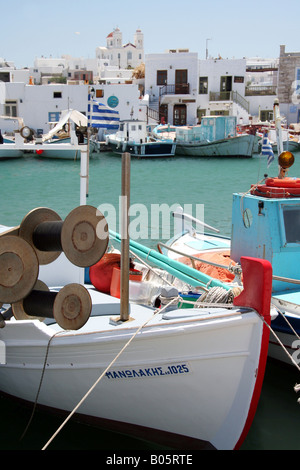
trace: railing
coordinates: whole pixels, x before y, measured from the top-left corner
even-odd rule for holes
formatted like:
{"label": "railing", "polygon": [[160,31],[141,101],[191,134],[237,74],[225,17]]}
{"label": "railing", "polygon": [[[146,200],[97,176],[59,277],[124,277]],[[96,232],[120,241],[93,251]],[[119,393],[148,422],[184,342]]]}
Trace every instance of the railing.
{"label": "railing", "polygon": [[254,86],[252,87],[246,87],[245,94],[247,96],[257,96],[276,95],[277,93],[277,87],[275,86]]}
{"label": "railing", "polygon": [[190,92],[190,84],[173,84],[171,85],[165,85],[160,88],[159,93],[160,96],[173,94],[189,94]]}
{"label": "railing", "polygon": [[230,91],[226,92],[226,91],[222,92],[210,92],[209,95],[209,100],[212,101],[232,101],[232,96]]}
{"label": "railing", "polygon": [[230,91],[226,92],[210,92],[210,93],[209,97],[210,101],[232,101],[238,104],[242,107],[249,113],[250,106],[248,101],[241,95],[238,92],[234,91]]}
{"label": "railing", "polygon": [[237,92],[232,92],[232,98],[234,102],[238,104],[246,110],[249,115],[250,106],[249,102],[241,95]]}
{"label": "railing", "polygon": [[147,123],[149,119],[149,118],[154,120],[158,122],[160,122],[160,114],[157,110],[147,107]]}

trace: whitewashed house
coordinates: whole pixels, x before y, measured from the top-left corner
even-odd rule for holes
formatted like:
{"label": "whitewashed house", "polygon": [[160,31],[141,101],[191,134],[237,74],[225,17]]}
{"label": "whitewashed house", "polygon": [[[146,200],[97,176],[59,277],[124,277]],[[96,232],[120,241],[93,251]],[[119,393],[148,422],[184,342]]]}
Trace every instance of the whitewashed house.
{"label": "whitewashed house", "polygon": [[[31,128],[37,133],[47,133],[55,122],[59,121],[62,111],[70,109],[74,109],[86,115],[87,113],[89,85],[67,85],[61,84],[39,85],[29,85],[25,83],[8,83],[0,82],[0,116],[15,117],[22,117],[25,125]],[[138,84],[102,85],[98,84],[93,86],[94,90],[94,99],[103,104],[117,110],[122,120],[129,119],[146,119],[147,107],[141,98]],[[16,124],[2,118],[0,125],[2,132],[11,132],[18,129],[12,128]]]}
{"label": "whitewashed house", "polygon": [[[149,97],[149,107],[159,113],[160,119],[175,125],[193,125],[200,121],[203,115],[223,115],[236,116],[238,123],[248,124],[250,121],[267,120],[273,119],[273,104],[276,97],[277,83],[277,69],[275,65],[270,71],[270,64],[260,64],[260,83],[250,78],[258,72],[251,61],[249,65],[247,59],[224,59],[220,58],[214,59],[198,60],[198,55],[184,50],[170,51],[166,53],[146,55],[145,65],[146,69],[145,90]],[[270,84],[270,72],[273,78]]]}
{"label": "whitewashed house", "polygon": [[196,124],[197,108],[198,82],[198,53],[191,53],[187,50],[171,50],[162,54],[150,54],[145,56],[145,94],[149,96],[149,107],[154,111],[159,112],[160,118],[169,123],[175,125],[192,125]]}

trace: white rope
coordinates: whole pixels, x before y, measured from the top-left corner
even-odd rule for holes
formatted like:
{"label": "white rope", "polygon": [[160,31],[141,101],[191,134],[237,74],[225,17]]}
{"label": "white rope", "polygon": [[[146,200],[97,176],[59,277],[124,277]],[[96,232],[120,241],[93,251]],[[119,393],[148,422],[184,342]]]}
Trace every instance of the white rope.
{"label": "white rope", "polygon": [[174,298],[166,305],[162,308],[156,310],[150,318],[142,325],[138,329],[129,340],[112,361],[109,365],[103,372],[97,380],[80,401],[57,430],[41,450],[46,450],[46,449],[67,423],[79,408],[99,383],[108,371],[122,354],[144,327],[159,313],[160,313],[165,309],[174,303],[179,301],[180,297]]}
{"label": "white rope", "polygon": [[234,288],[230,290],[227,290],[221,287],[215,286],[217,287],[212,287],[209,291],[200,296],[198,300],[196,301],[195,306],[197,308],[204,306],[204,305],[216,303],[217,304],[221,303],[226,304],[232,304],[235,297],[241,292],[241,288]]}

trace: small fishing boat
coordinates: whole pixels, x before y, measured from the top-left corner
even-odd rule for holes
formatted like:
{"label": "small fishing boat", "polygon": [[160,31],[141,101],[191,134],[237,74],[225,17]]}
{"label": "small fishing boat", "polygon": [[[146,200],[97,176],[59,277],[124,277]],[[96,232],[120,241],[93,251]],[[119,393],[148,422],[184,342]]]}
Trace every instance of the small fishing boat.
{"label": "small fishing boat", "polygon": [[145,121],[133,120],[128,120],[126,121],[121,121],[119,130],[114,134],[110,134],[106,136],[106,142],[115,154],[120,155],[126,152],[130,153],[132,157],[144,158],[165,157],[171,157],[175,156],[176,144],[174,141],[157,138],[147,132],[147,124]]}
{"label": "small fishing boat", "polygon": [[0,160],[12,159],[19,158],[23,157],[23,151],[17,148],[15,143],[4,143],[0,145]]}
{"label": "small fishing boat", "polygon": [[0,159],[20,158],[23,157],[23,151],[17,148],[14,140],[5,136],[2,136],[0,131]]}
{"label": "small fishing boat", "polygon": [[[175,217],[185,221],[183,230],[179,231],[174,238],[161,248],[162,253],[172,258],[189,264],[193,263],[195,267],[212,279],[218,279],[225,285],[232,287],[237,284],[242,285],[241,277],[237,277],[238,272],[235,266],[239,264],[241,256],[252,256],[269,260],[273,267],[273,280],[272,303],[280,314],[272,323],[272,327],[278,338],[271,338],[269,352],[270,356],[289,364],[294,363],[293,356],[297,354],[299,348],[300,322],[300,280],[298,267],[300,262],[299,229],[300,182],[299,178],[287,178],[287,171],[293,165],[294,157],[290,152],[281,151],[278,161],[280,169],[279,177],[271,178],[266,177],[263,181],[252,185],[247,193],[237,193],[233,194],[232,219],[232,234],[230,239],[213,233],[208,235],[204,233],[204,229],[194,229],[190,226],[194,219],[185,215],[180,211],[175,213]],[[279,104],[275,102],[274,110],[277,121],[280,126]],[[282,150],[282,142],[279,138],[278,145]]]}
{"label": "small fishing boat", "polygon": [[[54,211],[44,208],[35,209],[25,216],[19,226],[8,230],[3,227],[0,237],[0,301],[3,305],[0,334],[0,392],[28,403],[66,414],[67,418],[42,449],[46,448],[74,414],[80,420],[180,449],[238,449],[246,436],[254,416],[262,386],[268,349],[272,274],[271,264],[267,261],[249,258],[241,259],[245,288],[234,299],[232,304],[186,309],[179,308],[184,299],[164,281],[155,306],[150,305],[148,287],[144,299],[129,301],[130,282],[135,283],[134,290],[142,291],[147,282],[146,278],[130,281],[128,225],[125,210],[128,205],[122,200],[121,270],[114,266],[108,294],[99,288],[98,281],[107,279],[107,270],[100,266],[107,253],[109,232],[105,218],[96,208],[85,205],[73,210],[64,221]],[[157,266],[193,285],[198,282],[189,270],[175,269],[168,258],[158,254]],[[128,154],[124,154],[122,196],[128,194]],[[86,283],[82,275],[88,267],[94,284]],[[116,280],[116,271],[122,280]],[[147,259],[153,258],[148,252]]]}
{"label": "small fishing boat", "polygon": [[257,142],[257,136],[250,134],[245,134],[237,135],[237,124],[236,117],[232,116],[206,116],[201,119],[201,124],[196,126],[185,126],[176,128],[176,154],[181,155],[197,157],[238,157],[251,158],[254,152],[255,146]]}

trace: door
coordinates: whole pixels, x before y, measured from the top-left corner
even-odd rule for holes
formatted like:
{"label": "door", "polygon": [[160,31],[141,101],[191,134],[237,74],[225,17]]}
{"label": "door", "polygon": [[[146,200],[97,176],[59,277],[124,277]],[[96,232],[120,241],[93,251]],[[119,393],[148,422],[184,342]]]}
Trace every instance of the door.
{"label": "door", "polygon": [[182,126],[186,125],[186,114],[187,116],[186,109],[186,105],[176,105],[174,106],[173,125],[178,126]]}
{"label": "door", "polygon": [[159,115],[160,123],[163,123],[164,120],[164,123],[168,123],[168,105],[166,104],[162,105],[160,105],[159,110]]}
{"label": "door", "polygon": [[185,70],[176,70],[175,73],[175,94],[185,94],[189,93],[188,78],[188,72],[185,68]]}
{"label": "door", "polygon": [[229,100],[230,98],[230,94],[232,90],[232,76],[223,76],[221,77],[220,88],[220,95],[221,100]]}

